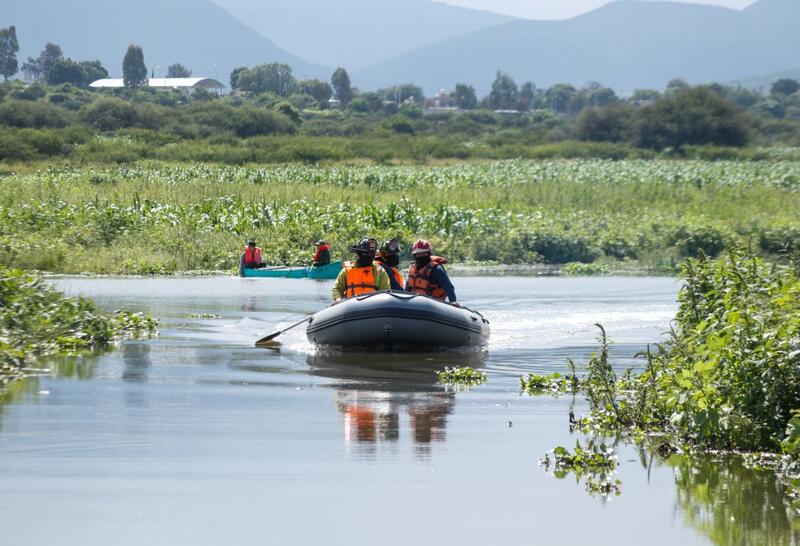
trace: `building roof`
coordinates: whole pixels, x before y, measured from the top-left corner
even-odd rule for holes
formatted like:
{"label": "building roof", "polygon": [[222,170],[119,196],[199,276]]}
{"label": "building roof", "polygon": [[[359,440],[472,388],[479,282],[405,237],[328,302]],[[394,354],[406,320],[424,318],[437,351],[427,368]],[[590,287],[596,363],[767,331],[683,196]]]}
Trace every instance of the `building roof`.
{"label": "building roof", "polygon": [[[149,78],[146,86],[160,88],[193,88],[216,89],[223,89],[225,86],[217,80],[210,78],[194,77],[188,78]],[[97,88],[120,88],[124,87],[124,81],[121,79],[102,79],[91,82],[90,87]]]}

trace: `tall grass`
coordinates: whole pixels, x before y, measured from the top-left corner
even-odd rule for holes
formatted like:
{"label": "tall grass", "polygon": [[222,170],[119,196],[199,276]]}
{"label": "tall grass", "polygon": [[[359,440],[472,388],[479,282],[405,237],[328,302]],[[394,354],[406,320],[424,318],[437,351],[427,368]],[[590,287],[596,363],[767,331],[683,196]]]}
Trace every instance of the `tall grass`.
{"label": "tall grass", "polygon": [[632,260],[666,268],[701,249],[712,256],[733,245],[747,245],[767,255],[800,247],[800,162],[555,160],[534,162],[521,161],[429,167],[345,166],[318,167],[293,165],[279,167],[149,164],[109,166],[61,166],[0,178],[0,261],[20,267],[57,271],[160,273],[185,270],[234,268],[244,239],[254,237],[263,243],[268,262],[302,264],[311,259],[313,242],[322,236],[333,241],[336,255],[345,256],[350,243],[363,235],[398,238],[407,248],[418,235],[432,239],[437,249],[456,261],[480,260],[507,263],[557,263]]}

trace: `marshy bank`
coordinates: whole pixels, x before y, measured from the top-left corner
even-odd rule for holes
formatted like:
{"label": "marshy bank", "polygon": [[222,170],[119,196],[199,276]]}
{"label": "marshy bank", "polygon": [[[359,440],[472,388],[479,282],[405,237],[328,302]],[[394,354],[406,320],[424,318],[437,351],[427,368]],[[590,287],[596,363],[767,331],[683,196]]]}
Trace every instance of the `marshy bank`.
{"label": "marshy bank", "polygon": [[253,237],[261,243],[268,264],[309,264],[314,251],[313,242],[323,237],[332,242],[334,257],[347,257],[349,244],[366,234],[379,238],[397,238],[406,249],[417,236],[427,236],[441,254],[458,263],[550,266],[571,263],[574,273],[595,273],[635,270],[675,272],[683,259],[701,250],[712,257],[731,247],[744,245],[767,257],[800,248],[800,224],[794,211],[800,209],[800,162],[779,160],[760,162],[651,160],[530,161],[426,167],[333,166],[235,167],[152,163],[117,166],[64,165],[0,178],[0,261],[11,266],[60,273],[162,274],[202,270],[235,270],[244,240]]}
{"label": "marshy bank", "polygon": [[589,358],[584,374],[579,375],[572,361],[569,374],[531,375],[521,380],[521,390],[530,394],[584,393],[590,408],[586,416],[576,417],[570,412],[570,426],[588,435],[588,448],[577,444],[573,453],[559,445],[543,462],[554,465],[557,472],[587,476],[587,489],[607,494],[617,492],[618,482],[611,479],[618,460],[607,439],[614,438],[645,445],[665,458],[674,453],[750,454],[741,462],[755,468],[774,471],[786,490],[784,504],[800,511],[800,370],[800,262],[789,265],[768,264],[758,258],[733,252],[716,261],[704,258],[687,260],[681,271],[685,282],[678,295],[679,309],[666,342],[644,350],[638,372],[617,373],[610,357],[611,343],[604,328],[600,326],[600,349]]}
{"label": "marshy bank", "polygon": [[19,271],[0,267],[0,395],[4,394],[5,387],[14,380],[22,379],[29,375],[43,373],[36,365],[39,358],[79,354],[96,349],[102,349],[122,339],[144,337],[155,335],[157,323],[152,317],[143,314],[123,311],[103,312],[90,300],[83,298],[68,298],[48,285],[40,277]]}

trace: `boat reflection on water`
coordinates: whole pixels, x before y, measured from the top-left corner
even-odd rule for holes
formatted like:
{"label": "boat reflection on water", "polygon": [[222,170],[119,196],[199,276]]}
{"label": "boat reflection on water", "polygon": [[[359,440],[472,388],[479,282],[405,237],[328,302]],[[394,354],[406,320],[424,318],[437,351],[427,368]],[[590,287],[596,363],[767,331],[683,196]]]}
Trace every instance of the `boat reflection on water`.
{"label": "boat reflection on water", "polygon": [[461,366],[482,367],[488,355],[483,352],[451,352],[418,354],[400,353],[332,353],[319,352],[308,356],[307,361],[312,374],[338,380],[332,385],[336,390],[335,404],[342,417],[345,444],[349,453],[359,457],[375,459],[384,446],[394,452],[394,445],[409,439],[415,456],[424,460],[431,456],[432,445],[446,441],[447,418],[454,410],[457,395],[437,382],[436,372],[446,367]]}

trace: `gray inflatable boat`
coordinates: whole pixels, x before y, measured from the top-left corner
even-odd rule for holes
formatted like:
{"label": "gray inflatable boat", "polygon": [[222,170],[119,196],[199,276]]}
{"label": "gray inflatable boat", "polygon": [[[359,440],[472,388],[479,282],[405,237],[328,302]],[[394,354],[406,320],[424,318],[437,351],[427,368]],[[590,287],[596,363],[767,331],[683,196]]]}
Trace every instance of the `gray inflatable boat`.
{"label": "gray inflatable boat", "polygon": [[306,331],[309,341],[315,345],[349,349],[414,350],[430,348],[480,347],[488,342],[490,331],[489,322],[478,312],[465,308],[456,307],[427,296],[398,292],[380,291],[349,299],[322,310],[311,317]]}

